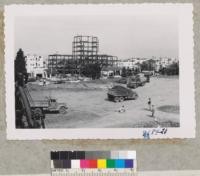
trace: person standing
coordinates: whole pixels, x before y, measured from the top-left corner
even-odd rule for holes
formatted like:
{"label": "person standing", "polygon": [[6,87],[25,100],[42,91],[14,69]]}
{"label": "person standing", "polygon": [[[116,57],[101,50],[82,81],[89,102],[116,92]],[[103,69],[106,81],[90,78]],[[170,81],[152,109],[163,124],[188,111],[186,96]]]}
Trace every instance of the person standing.
{"label": "person standing", "polygon": [[150,112],[151,110],[151,98],[149,98],[148,101],[148,105]]}
{"label": "person standing", "polygon": [[157,121],[157,118],[155,116],[155,106],[153,104],[151,109],[152,115],[153,118],[154,116],[154,120]]}
{"label": "person standing", "polygon": [[125,106],[123,105],[119,110],[120,113],[124,113],[126,110],[125,111]]}
{"label": "person standing", "polygon": [[43,79],[43,86],[46,86],[46,79]]}
{"label": "person standing", "polygon": [[153,104],[151,109],[152,115],[153,118],[155,115],[155,108]]}

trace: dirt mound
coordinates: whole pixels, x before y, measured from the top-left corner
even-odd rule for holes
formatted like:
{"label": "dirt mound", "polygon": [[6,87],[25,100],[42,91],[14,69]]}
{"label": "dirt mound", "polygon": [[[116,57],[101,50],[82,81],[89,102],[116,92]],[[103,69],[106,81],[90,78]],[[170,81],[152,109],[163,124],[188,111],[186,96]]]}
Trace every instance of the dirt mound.
{"label": "dirt mound", "polygon": [[161,106],[157,108],[158,110],[164,112],[168,113],[179,114],[179,106],[167,105],[163,106]]}

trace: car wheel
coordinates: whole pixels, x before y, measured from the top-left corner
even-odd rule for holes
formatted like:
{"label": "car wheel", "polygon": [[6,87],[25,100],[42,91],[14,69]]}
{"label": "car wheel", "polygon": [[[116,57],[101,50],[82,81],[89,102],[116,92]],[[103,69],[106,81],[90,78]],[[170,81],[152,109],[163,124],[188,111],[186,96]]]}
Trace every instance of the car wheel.
{"label": "car wheel", "polygon": [[119,101],[122,102],[124,101],[124,97],[119,97]]}
{"label": "car wheel", "polygon": [[63,106],[59,108],[59,113],[62,114],[66,114],[67,112],[66,107]]}
{"label": "car wheel", "polygon": [[119,102],[120,101],[119,97],[115,97],[114,100],[114,102]]}

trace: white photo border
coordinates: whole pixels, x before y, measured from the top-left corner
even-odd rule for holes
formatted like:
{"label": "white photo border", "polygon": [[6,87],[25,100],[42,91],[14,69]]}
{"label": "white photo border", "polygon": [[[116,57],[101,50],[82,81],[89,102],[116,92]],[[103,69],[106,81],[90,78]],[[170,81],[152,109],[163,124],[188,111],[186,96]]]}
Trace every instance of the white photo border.
{"label": "white photo border", "polygon": [[147,3],[142,4],[100,4],[96,5],[92,4],[60,5],[11,5],[5,6],[4,21],[5,27],[4,31],[5,37],[5,68],[6,90],[6,111],[7,133],[7,139],[12,140],[24,140],[47,139],[138,139],[143,138],[143,131],[153,129],[151,128],[99,128],[53,129],[15,129],[15,98],[14,94],[15,90],[14,83],[14,58],[15,54],[14,47],[14,20],[16,16],[41,15],[61,15],[79,10],[80,12],[94,12],[98,8],[106,7],[108,9],[108,13],[111,13],[110,9],[114,6],[119,9],[119,11],[125,8],[134,8],[140,10],[152,9],[156,7],[163,8],[177,8],[179,15],[179,59],[180,68],[179,85],[180,119],[180,128],[168,128],[166,135],[158,135],[152,136],[152,139],[163,138],[161,139],[172,138],[195,138],[195,130],[196,126],[195,115],[195,99],[194,95],[195,91],[194,86],[194,67],[193,48],[194,44],[193,39],[193,4],[191,3],[178,4],[168,3],[163,4]]}

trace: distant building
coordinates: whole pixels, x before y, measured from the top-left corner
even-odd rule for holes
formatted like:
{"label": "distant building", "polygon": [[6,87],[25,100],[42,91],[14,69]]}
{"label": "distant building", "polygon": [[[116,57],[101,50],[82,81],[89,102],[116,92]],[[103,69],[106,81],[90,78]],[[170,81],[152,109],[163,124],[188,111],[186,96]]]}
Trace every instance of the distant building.
{"label": "distant building", "polygon": [[101,67],[111,67],[109,66],[117,67],[118,65],[117,66],[118,61],[118,57],[116,56],[108,55],[104,54],[101,54],[97,55],[97,58],[95,62],[101,65]]}
{"label": "distant building", "polygon": [[142,62],[149,60],[146,58],[130,58],[128,59],[121,60],[118,62],[118,66],[122,68],[123,67],[131,69],[138,68],[138,64],[144,63]]}
{"label": "distant building", "polygon": [[36,55],[31,55],[29,54],[25,56],[26,66],[27,72],[29,75],[29,77],[46,77],[47,75],[46,76],[47,63],[45,59],[44,58],[44,57]]}
{"label": "distant building", "polygon": [[74,38],[72,44],[72,51],[73,57],[74,59],[79,61],[79,63],[84,63],[84,60],[90,58],[88,59],[95,60],[99,50],[99,41],[97,37],[93,36],[87,36],[77,35],[79,36],[74,36]]}
{"label": "distant building", "polygon": [[153,58],[153,60],[155,60],[156,67],[156,71],[158,71],[162,68],[165,68],[174,63],[178,63],[180,61],[176,58],[162,57],[158,58]]}
{"label": "distant building", "polygon": [[134,68],[137,62],[137,59],[133,58],[129,59],[126,59],[121,62],[121,67],[130,68],[130,69]]}
{"label": "distant building", "polygon": [[114,66],[114,67],[118,66],[118,58],[115,56],[110,55],[106,54],[99,54],[99,41],[97,37],[93,36],[87,36],[77,35],[79,36],[74,36],[74,38],[72,44],[72,55],[68,55],[54,54],[48,56],[48,71],[51,75],[72,73],[76,74],[80,73],[80,68],[88,64],[99,64],[101,68],[110,66]]}
{"label": "distant building", "polygon": [[75,73],[77,69],[77,65],[75,61],[74,59],[73,61],[73,56],[71,55],[51,54],[53,55],[48,55],[48,71],[50,75],[62,74],[73,73],[73,72]]}
{"label": "distant building", "polygon": [[57,54],[53,54],[48,56],[48,71],[51,75],[62,74],[66,74],[70,73],[74,74],[78,74],[79,72],[80,67],[89,64],[99,64],[101,68],[111,66],[117,67],[117,62],[118,60],[116,56],[104,55],[96,55],[85,57],[85,59],[74,59],[73,55],[65,55]]}
{"label": "distant building", "polygon": [[174,63],[178,63],[178,59],[174,58],[171,58],[166,57],[162,58],[159,58],[159,63],[164,67],[165,67]]}
{"label": "distant building", "polygon": [[121,71],[122,70],[118,67],[110,66],[106,67],[103,67],[101,71],[101,75],[104,77],[115,76],[116,75],[120,75]]}

